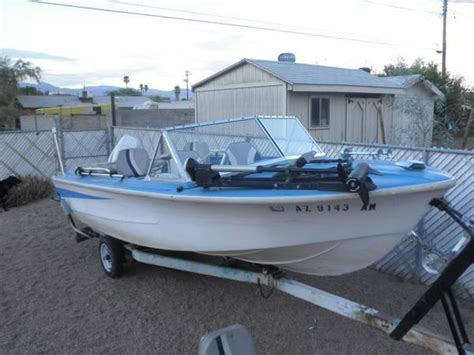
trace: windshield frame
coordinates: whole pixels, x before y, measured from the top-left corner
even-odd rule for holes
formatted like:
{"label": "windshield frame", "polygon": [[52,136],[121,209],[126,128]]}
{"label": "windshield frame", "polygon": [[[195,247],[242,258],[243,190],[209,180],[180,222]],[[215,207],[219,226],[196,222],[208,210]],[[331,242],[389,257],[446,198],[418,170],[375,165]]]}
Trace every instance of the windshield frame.
{"label": "windshield frame", "polygon": [[279,119],[294,120],[306,134],[306,136],[313,146],[316,147],[315,157],[324,156],[324,153],[303,125],[299,119],[294,116],[245,116],[247,117],[236,118],[209,122],[175,126],[162,129],[160,137],[155,147],[153,157],[151,160],[147,175],[146,176],[146,180],[159,179],[159,177],[151,177],[150,172],[160,144],[166,144],[169,149],[171,155],[176,164],[178,170],[179,176],[177,180],[188,182],[192,182],[184,167],[184,162],[181,161],[171,138],[169,132],[184,130],[197,127],[215,126],[225,124],[236,122],[254,120],[279,155],[281,156],[264,161],[260,161],[250,165],[272,165],[297,158],[300,156],[295,156],[285,155],[282,149],[269,131],[262,119]]}

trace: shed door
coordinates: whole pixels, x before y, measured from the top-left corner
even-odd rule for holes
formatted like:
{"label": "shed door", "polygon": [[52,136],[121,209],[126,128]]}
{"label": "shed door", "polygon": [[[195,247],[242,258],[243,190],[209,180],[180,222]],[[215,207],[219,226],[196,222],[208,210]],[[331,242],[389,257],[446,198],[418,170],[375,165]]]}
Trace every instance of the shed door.
{"label": "shed door", "polygon": [[380,106],[379,99],[377,98],[368,98],[366,104],[366,112],[364,126],[364,134],[362,138],[362,142],[373,143],[377,143],[381,141],[379,138],[380,133],[377,108]]}
{"label": "shed door", "polygon": [[364,129],[364,119],[366,108],[366,98],[354,98],[350,97],[352,98],[347,98],[346,125],[346,141],[353,142],[361,142],[363,137]]}
{"label": "shed door", "polygon": [[379,127],[378,108],[380,105],[380,99],[376,98],[369,98],[352,97],[347,98],[346,107],[346,140],[350,142],[356,142],[377,143],[382,141]]}

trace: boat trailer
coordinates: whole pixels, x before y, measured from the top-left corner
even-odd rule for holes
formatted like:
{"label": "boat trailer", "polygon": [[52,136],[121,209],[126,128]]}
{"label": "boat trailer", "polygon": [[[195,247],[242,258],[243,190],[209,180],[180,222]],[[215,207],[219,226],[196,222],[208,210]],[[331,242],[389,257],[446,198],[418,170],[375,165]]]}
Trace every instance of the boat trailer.
{"label": "boat trailer", "polygon": [[[468,267],[474,263],[474,229],[471,223],[442,199],[434,199],[429,204],[446,213],[467,232],[467,237],[460,241],[458,249],[459,253],[449,262],[435,282],[429,286],[427,290],[401,320],[397,318],[391,318],[377,310],[289,278],[285,278],[279,269],[269,266],[261,266],[260,271],[250,271],[246,269],[226,266],[172,256],[164,255],[130,244],[122,244],[130,258],[139,262],[167,268],[237,281],[258,284],[262,296],[269,297],[274,289],[281,291],[347,318],[367,324],[384,332],[394,339],[418,345],[441,354],[474,354],[474,347],[470,343],[460,312],[451,288]],[[448,339],[424,329],[417,325],[439,300],[441,301],[452,335],[454,344]],[[79,229],[74,222],[73,217],[69,215],[70,222],[77,234],[75,239],[79,242],[92,238],[105,238],[89,228]],[[110,277],[119,276],[106,271],[117,265],[112,265],[113,257],[108,256],[102,244],[99,249],[103,268]],[[267,294],[263,293],[262,286],[270,287],[271,291]],[[113,250],[118,245],[111,245]]]}

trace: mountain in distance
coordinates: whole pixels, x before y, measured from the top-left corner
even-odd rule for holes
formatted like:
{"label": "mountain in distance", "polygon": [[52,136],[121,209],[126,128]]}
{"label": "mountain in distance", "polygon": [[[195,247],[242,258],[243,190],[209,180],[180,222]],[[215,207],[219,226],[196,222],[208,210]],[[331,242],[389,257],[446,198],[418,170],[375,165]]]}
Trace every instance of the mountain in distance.
{"label": "mountain in distance", "polygon": [[[49,94],[64,94],[76,96],[80,96],[83,89],[81,88],[76,89],[59,87],[45,82],[33,83],[29,83],[23,82],[18,85],[21,87],[33,87],[43,92],[49,92]],[[107,95],[111,91],[117,90],[122,88],[118,86],[102,85],[97,86],[86,86],[85,89],[88,92],[88,96],[100,96]],[[175,97],[174,90],[166,91],[164,90],[154,89],[151,88],[147,91],[146,96],[153,96],[168,97],[174,99]],[[180,99],[186,98],[186,89],[181,88]],[[193,94],[191,90],[189,90],[189,98],[192,98]]]}

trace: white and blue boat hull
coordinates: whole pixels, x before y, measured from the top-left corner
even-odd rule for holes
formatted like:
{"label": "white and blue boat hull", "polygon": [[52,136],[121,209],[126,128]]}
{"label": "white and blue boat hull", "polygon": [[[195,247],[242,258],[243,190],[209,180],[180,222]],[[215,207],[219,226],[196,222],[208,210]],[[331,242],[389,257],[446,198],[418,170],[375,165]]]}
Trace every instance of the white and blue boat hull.
{"label": "white and blue boat hull", "polygon": [[323,191],[223,189],[206,189],[190,184],[167,183],[143,180],[84,177],[72,175],[54,177],[56,189],[64,204],[73,217],[98,232],[112,236],[125,242],[152,248],[226,256],[255,263],[273,265],[296,272],[320,275],[338,275],[358,270],[368,266],[385,255],[410,231],[429,209],[429,201],[433,198],[442,196],[454,183],[453,179],[436,171],[416,172],[408,174],[412,180],[394,186],[390,170],[402,169],[384,164],[389,167],[388,176],[373,178],[381,187],[370,193],[370,204],[364,209],[358,194]]}

